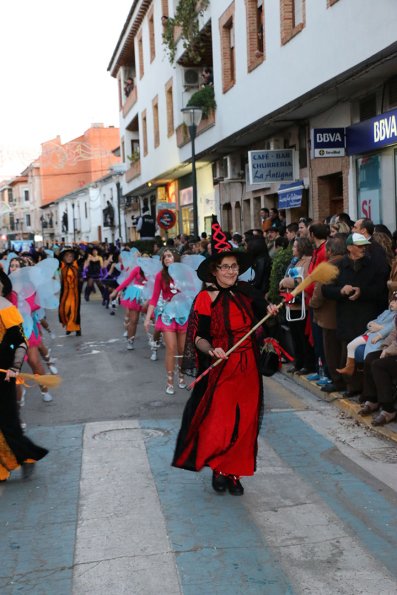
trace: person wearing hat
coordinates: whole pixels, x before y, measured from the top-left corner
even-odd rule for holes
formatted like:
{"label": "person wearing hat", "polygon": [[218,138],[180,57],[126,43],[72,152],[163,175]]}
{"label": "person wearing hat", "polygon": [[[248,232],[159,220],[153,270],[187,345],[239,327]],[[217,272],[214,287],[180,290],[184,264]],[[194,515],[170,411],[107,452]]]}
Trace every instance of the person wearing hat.
{"label": "person wearing hat", "polygon": [[212,487],[217,492],[229,491],[233,495],[241,495],[245,492],[239,477],[254,475],[256,464],[257,441],[263,407],[263,393],[262,380],[258,367],[258,348],[255,335],[251,335],[229,357],[225,353],[242,338],[265,312],[265,300],[250,284],[238,281],[238,277],[249,268],[251,261],[248,253],[233,251],[215,218],[212,224],[212,254],[198,266],[197,274],[204,284],[204,288],[196,297],[189,317],[186,343],[182,367],[185,372],[191,375],[200,374],[219,358],[223,361],[197,382],[185,409],[172,464],[176,467],[198,472],[205,466],[212,468]]}
{"label": "person wearing hat", "polygon": [[[341,355],[342,361],[346,361],[347,355],[347,344],[361,334],[367,325],[368,321],[376,319],[385,309],[385,299],[387,304],[387,276],[366,253],[369,242],[362,234],[352,233],[346,239],[347,253],[337,265],[339,272],[338,278],[331,284],[324,284],[321,289],[323,297],[336,301],[336,335],[341,344],[343,352]],[[349,390],[350,395],[353,390]]]}
{"label": "person wearing hat", "polygon": [[66,330],[66,335],[70,335],[74,331],[77,336],[81,336],[80,307],[81,303],[80,298],[80,288],[79,270],[77,261],[79,254],[77,250],[70,246],[65,246],[61,251],[59,255],[60,261],[60,269],[61,287],[59,309],[58,308],[59,319],[62,325]]}

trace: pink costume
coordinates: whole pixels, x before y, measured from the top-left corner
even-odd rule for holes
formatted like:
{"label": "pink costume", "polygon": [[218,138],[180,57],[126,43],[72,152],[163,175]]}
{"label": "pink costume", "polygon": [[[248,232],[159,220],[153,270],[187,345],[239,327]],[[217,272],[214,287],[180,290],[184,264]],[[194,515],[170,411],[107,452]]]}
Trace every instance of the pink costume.
{"label": "pink costume", "polygon": [[173,281],[170,285],[166,283],[162,275],[162,270],[156,274],[154,287],[152,296],[149,302],[149,304],[155,307],[155,316],[156,320],[155,327],[155,331],[185,333],[187,329],[187,316],[183,324],[174,319],[166,322],[162,320],[162,314],[167,303],[173,299],[178,292],[178,290],[173,288]]}
{"label": "pink costume", "polygon": [[117,287],[117,291],[123,291],[123,295],[120,301],[121,305],[129,310],[141,312],[143,308],[143,304],[141,296],[143,288],[146,282],[146,280],[139,266],[132,269],[132,270],[127,278]]}

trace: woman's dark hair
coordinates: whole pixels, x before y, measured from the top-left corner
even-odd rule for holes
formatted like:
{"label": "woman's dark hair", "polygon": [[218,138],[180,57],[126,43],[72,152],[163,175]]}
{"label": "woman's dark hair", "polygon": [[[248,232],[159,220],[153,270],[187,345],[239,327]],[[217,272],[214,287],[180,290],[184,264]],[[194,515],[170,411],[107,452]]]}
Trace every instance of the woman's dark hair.
{"label": "woman's dark hair", "polygon": [[342,212],[340,213],[338,213],[337,218],[338,216],[338,221],[342,221],[346,223],[351,229],[353,226],[353,222],[350,217],[348,213]]}
{"label": "woman's dark hair", "polygon": [[11,262],[15,261],[15,260],[19,262],[20,266],[20,268],[23,268],[27,266],[27,264],[25,260],[21,257],[17,256],[10,259],[9,263],[8,274],[10,274],[10,270]]}
{"label": "woman's dark hair", "polygon": [[382,233],[388,236],[391,240],[393,239],[393,235],[387,226],[383,224],[376,224],[374,227],[374,232]]}
{"label": "woman's dark hair", "polygon": [[279,236],[275,241],[275,247],[278,248],[286,249],[289,245],[289,242],[287,238],[283,236]]}
{"label": "woman's dark hair", "polygon": [[251,254],[254,261],[258,257],[264,256],[268,256],[268,249],[266,241],[264,237],[258,237],[253,238],[248,241],[247,246],[247,252]]}
{"label": "woman's dark hair", "polygon": [[179,252],[175,249],[174,248],[166,247],[163,251],[160,258],[161,259],[162,267],[162,277],[167,285],[169,286],[172,281],[172,279],[170,275],[169,274],[168,269],[169,268],[164,265],[164,257],[165,253],[170,253],[172,254],[174,258],[174,262],[180,262],[181,260],[181,256]]}
{"label": "woman's dark hair", "polygon": [[312,244],[308,238],[304,237],[299,237],[294,240],[297,244],[297,249],[299,257],[306,256],[311,256],[313,252],[313,248]]}

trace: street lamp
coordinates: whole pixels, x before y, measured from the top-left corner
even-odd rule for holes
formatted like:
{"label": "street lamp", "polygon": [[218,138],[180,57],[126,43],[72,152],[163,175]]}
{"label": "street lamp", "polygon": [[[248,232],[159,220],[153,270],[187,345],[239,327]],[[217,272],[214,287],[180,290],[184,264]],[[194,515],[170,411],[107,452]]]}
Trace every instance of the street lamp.
{"label": "street lamp", "polygon": [[193,234],[196,239],[199,236],[198,219],[198,210],[197,187],[196,166],[195,143],[197,129],[202,117],[202,109],[195,106],[190,106],[181,109],[185,124],[189,131],[191,141],[192,153],[192,174],[193,196]]}
{"label": "street lamp", "polygon": [[73,225],[73,243],[75,243],[76,239],[76,231],[75,214],[75,203],[73,202],[71,203],[72,207],[72,211]]}

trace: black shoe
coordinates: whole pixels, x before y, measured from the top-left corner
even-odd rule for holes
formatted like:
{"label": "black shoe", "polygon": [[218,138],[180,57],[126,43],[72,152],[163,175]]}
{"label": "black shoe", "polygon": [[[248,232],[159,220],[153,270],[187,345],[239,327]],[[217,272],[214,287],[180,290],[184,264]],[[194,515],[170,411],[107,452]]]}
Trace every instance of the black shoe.
{"label": "black shoe", "polygon": [[239,478],[233,475],[229,475],[228,477],[227,475],[227,483],[228,489],[230,494],[233,495],[239,496],[244,494],[244,489],[242,485],[239,480]]}
{"label": "black shoe", "polygon": [[[353,390],[351,391],[347,391],[344,393],[344,397],[347,398],[351,398],[359,396],[361,393],[361,391],[357,390]],[[364,401],[368,399],[366,398],[364,398]],[[362,402],[361,400],[360,402]]]}
{"label": "black shoe", "polygon": [[321,391],[326,393],[339,392],[343,390],[344,390],[345,387],[343,385],[339,385],[335,383],[331,383],[321,387]]}
{"label": "black shoe", "polygon": [[80,338],[81,335],[81,331],[76,331],[75,335],[76,334],[77,337],[78,335]]}
{"label": "black shoe", "polygon": [[313,371],[303,367],[304,368],[302,368],[295,372],[298,376],[307,375],[311,374]]}
{"label": "black shoe", "polygon": [[71,331],[66,331],[66,334],[67,336],[71,334]]}
{"label": "black shoe", "polygon": [[291,366],[291,367],[287,369],[287,373],[293,374],[293,373],[297,372],[297,368],[295,366]]}
{"label": "black shoe", "polygon": [[216,492],[220,493],[224,493],[226,490],[228,482],[228,480],[227,476],[215,471],[213,471],[212,480],[212,487]]}

